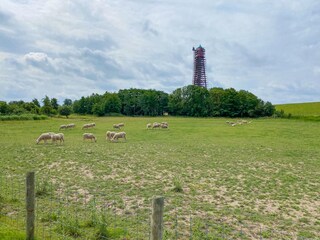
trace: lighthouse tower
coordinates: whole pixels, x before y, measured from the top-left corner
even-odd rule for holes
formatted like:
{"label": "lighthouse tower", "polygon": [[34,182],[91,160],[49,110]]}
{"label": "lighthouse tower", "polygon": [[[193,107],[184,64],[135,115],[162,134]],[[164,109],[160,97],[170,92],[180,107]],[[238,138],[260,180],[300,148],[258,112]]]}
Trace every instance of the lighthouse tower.
{"label": "lighthouse tower", "polygon": [[200,44],[199,47],[195,49],[193,46],[194,58],[194,66],[193,81],[193,85],[195,85],[207,88],[207,83],[205,67],[205,61],[206,63],[205,56],[205,50]]}

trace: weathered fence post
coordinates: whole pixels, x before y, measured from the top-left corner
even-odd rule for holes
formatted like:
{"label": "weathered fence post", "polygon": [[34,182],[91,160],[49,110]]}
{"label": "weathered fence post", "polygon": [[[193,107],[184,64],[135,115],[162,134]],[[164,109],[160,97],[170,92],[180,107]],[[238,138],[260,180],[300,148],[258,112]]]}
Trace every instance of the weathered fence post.
{"label": "weathered fence post", "polygon": [[28,172],[26,178],[26,209],[27,213],[26,218],[26,239],[28,240],[32,240],[34,239],[35,221],[35,173],[33,172]]}
{"label": "weathered fence post", "polygon": [[151,240],[162,240],[163,230],[163,221],[164,201],[164,197],[154,197],[152,201],[152,207],[151,226]]}

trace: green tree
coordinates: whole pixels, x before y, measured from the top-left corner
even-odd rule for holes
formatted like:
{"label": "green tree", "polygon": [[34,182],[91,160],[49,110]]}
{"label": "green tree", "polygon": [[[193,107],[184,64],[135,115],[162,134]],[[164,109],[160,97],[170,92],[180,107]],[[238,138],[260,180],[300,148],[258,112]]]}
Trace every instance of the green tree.
{"label": "green tree", "polygon": [[49,97],[47,96],[45,96],[42,100],[43,106],[41,107],[41,111],[43,114],[50,115],[53,113],[53,108]]}
{"label": "green tree", "polygon": [[72,106],[72,100],[70,99],[65,99],[63,103],[63,105],[68,106]]}
{"label": "green tree", "polygon": [[5,115],[8,114],[9,110],[9,108],[8,104],[4,101],[0,101],[0,113],[1,115]]}
{"label": "green tree", "polygon": [[27,102],[23,104],[23,108],[30,113],[37,114],[41,113],[40,112],[40,107],[39,107],[33,102]]}
{"label": "green tree", "polygon": [[143,90],[139,89],[128,89],[124,90],[120,90],[118,94],[122,104],[122,110],[121,110],[124,115],[128,115],[130,116],[137,115],[141,115],[142,113],[141,102],[141,98]]}
{"label": "green tree", "polygon": [[240,103],[238,94],[236,90],[232,88],[228,88],[230,89],[226,89],[224,94],[222,98],[221,111],[221,116],[230,117],[236,117],[240,116]]}
{"label": "green tree", "polygon": [[81,97],[81,99],[79,100],[75,100],[73,104],[73,110],[75,113],[82,114],[86,114],[86,109],[87,109],[86,105],[87,99],[85,97]]}
{"label": "green tree", "polygon": [[239,103],[239,111],[240,117],[254,117],[254,114],[256,106],[259,104],[259,99],[253,94],[249,92],[244,90],[240,90],[238,93]]}
{"label": "green tree", "polygon": [[8,112],[9,114],[13,114],[18,115],[23,114],[29,112],[23,107],[25,106],[25,102],[21,100],[19,101],[10,101],[8,105]]}
{"label": "green tree", "polygon": [[170,113],[174,115],[180,115],[200,117],[208,116],[209,112],[209,91],[205,88],[193,85],[191,85],[181,88],[179,88],[169,95],[169,104],[168,102]]}
{"label": "green tree", "polygon": [[93,106],[100,103],[101,105],[102,101],[102,97],[103,99],[102,95],[96,94],[92,94],[91,96],[87,97],[86,106],[87,110],[86,108],[86,113],[89,114],[93,114]]}
{"label": "green tree", "polygon": [[95,115],[99,116],[103,116],[105,115],[104,106],[103,104],[99,103],[95,103],[92,108],[92,113]]}
{"label": "green tree", "polygon": [[121,101],[117,93],[105,93],[104,96],[104,100],[103,104],[104,108],[104,113],[120,113],[121,109]]}
{"label": "green tree", "polygon": [[41,107],[39,102],[37,98],[34,98],[32,101],[36,106],[40,108]]}
{"label": "green tree", "polygon": [[58,110],[59,106],[58,101],[56,98],[53,98],[49,101],[51,101],[51,105],[54,110]]}
{"label": "green tree", "polygon": [[169,95],[168,102],[168,109],[170,114],[173,115],[182,115],[183,105],[182,90],[183,89],[179,88],[175,90]]}
{"label": "green tree", "polygon": [[152,90],[143,90],[142,94],[139,101],[142,111],[142,115],[155,116],[162,115],[164,111],[167,111],[168,99],[168,94],[165,93],[160,91]]}
{"label": "green tree", "polygon": [[59,114],[63,116],[66,116],[67,119],[70,114],[71,116],[72,111],[72,107],[68,105],[62,105],[64,106],[60,106],[58,110]]}
{"label": "green tree", "polygon": [[209,90],[209,97],[208,101],[209,109],[209,115],[212,116],[221,116],[222,105],[223,97],[225,93],[224,89],[220,88],[213,88]]}
{"label": "green tree", "polygon": [[271,116],[275,113],[276,109],[275,111],[275,106],[270,103],[272,102],[266,102],[264,106],[264,116]]}
{"label": "green tree", "polygon": [[209,102],[209,93],[207,89],[205,88],[193,85],[188,85],[190,86],[185,87],[184,96],[185,100],[184,105],[184,112],[185,112],[190,116],[200,117],[204,117],[208,116],[209,110],[208,104]]}
{"label": "green tree", "polygon": [[81,97],[81,99],[79,100],[74,101],[73,106],[73,110],[75,113],[82,114],[92,114],[94,113],[93,108],[97,103],[101,103],[102,97],[101,95],[97,94],[92,94],[91,96],[85,97]]}

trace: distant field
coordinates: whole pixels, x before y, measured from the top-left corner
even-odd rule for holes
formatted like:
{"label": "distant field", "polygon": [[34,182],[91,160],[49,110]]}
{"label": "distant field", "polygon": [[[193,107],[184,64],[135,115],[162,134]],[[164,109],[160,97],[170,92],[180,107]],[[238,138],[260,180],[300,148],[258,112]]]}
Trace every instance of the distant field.
{"label": "distant field", "polygon": [[[53,119],[37,121],[18,121],[0,122],[0,175],[23,181],[26,171],[35,170],[38,182],[45,181],[57,185],[54,191],[58,195],[66,189],[71,189],[91,201],[95,193],[103,193],[110,202],[120,203],[117,207],[117,213],[126,213],[126,222],[136,215],[129,215],[132,209],[141,209],[150,206],[150,199],[155,195],[165,196],[166,211],[165,226],[174,229],[175,223],[173,219],[177,211],[186,225],[186,231],[190,228],[189,217],[192,213],[192,223],[195,224],[197,218],[202,219],[212,216],[220,224],[228,227],[226,235],[236,239],[252,239],[252,232],[263,234],[263,239],[320,239],[320,153],[319,142],[320,130],[319,123],[285,119],[253,119],[251,123],[232,127],[222,118],[188,118],[166,117],[160,118],[124,117],[80,118],[70,119]],[[35,140],[40,133],[51,131],[57,132],[60,124],[76,123],[76,129],[63,130],[66,142],[62,145],[44,144],[35,145]],[[124,121],[127,134],[127,143],[113,143],[105,141],[105,132],[112,129],[112,124]],[[8,200],[4,191],[0,191],[0,211],[2,200],[5,204],[2,211],[14,218],[19,208],[23,209],[24,201],[18,199]],[[90,122],[95,122],[97,128],[85,131],[94,133],[98,139],[97,143],[83,142],[81,125]],[[47,211],[54,207],[49,204],[38,215],[47,224],[58,224],[57,216],[46,217]],[[146,123],[156,121],[168,121],[169,129],[146,130]],[[84,229],[82,234],[93,232],[93,228],[80,221],[79,226]],[[18,195],[24,196],[22,191],[14,190],[16,186],[4,182]],[[207,235],[208,239],[218,239],[217,230]],[[43,195],[41,203],[46,204],[52,196]],[[204,232],[206,228],[199,221],[198,228]],[[181,187],[182,192],[172,191],[177,185]],[[236,231],[245,233],[239,236],[231,235]],[[192,239],[205,239],[204,235],[197,238],[195,234]],[[92,215],[83,212],[83,217]]]}
{"label": "distant field", "polygon": [[283,104],[275,105],[277,111],[279,111],[283,110],[286,114],[290,114],[290,113],[294,116],[320,116],[320,102],[313,102],[309,103],[305,103],[287,104]]}

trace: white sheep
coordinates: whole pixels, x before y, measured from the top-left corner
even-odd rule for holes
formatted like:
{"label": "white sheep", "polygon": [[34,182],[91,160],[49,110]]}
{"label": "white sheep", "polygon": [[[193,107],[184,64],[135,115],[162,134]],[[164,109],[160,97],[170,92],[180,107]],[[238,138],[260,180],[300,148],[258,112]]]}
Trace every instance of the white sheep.
{"label": "white sheep", "polygon": [[84,124],[82,128],[82,129],[86,129],[91,128],[95,126],[95,123],[87,123],[89,124]]}
{"label": "white sheep", "polygon": [[70,128],[75,128],[75,124],[73,123],[69,124],[67,126],[68,130]]}
{"label": "white sheep", "polygon": [[154,122],[152,126],[152,129],[157,128],[158,128],[162,125],[160,123],[156,122]]}
{"label": "white sheep", "polygon": [[111,141],[113,137],[116,133],[117,132],[107,131],[106,134],[106,140],[107,140]]}
{"label": "white sheep", "polygon": [[146,126],[147,129],[151,129],[152,128],[152,124],[150,123],[149,122]]}
{"label": "white sheep", "polygon": [[45,145],[47,142],[47,140],[50,140],[52,135],[54,135],[54,134],[53,132],[49,132],[47,133],[43,133],[37,138],[36,143],[37,145],[40,141],[44,141]]}
{"label": "white sheep", "polygon": [[162,123],[160,125],[161,128],[168,128],[168,124]]}
{"label": "white sheep", "polygon": [[126,125],[123,123],[118,123],[117,125],[121,127],[124,127]]}
{"label": "white sheep", "polygon": [[118,141],[119,138],[123,138],[126,142],[126,133],[124,132],[120,132],[116,133],[113,137],[111,141],[114,142],[114,141]]}
{"label": "white sheep", "polygon": [[90,139],[92,141],[93,139],[96,143],[97,140],[95,136],[91,133],[84,133],[83,136],[83,140]]}
{"label": "white sheep", "polygon": [[64,143],[64,134],[62,133],[59,133],[51,135],[52,142],[55,142],[60,141],[60,145],[63,141]]}
{"label": "white sheep", "polygon": [[113,124],[113,128],[117,129],[121,129],[121,126],[118,124]]}
{"label": "white sheep", "polygon": [[63,129],[67,129],[68,128],[67,125],[60,125],[59,130]]}

